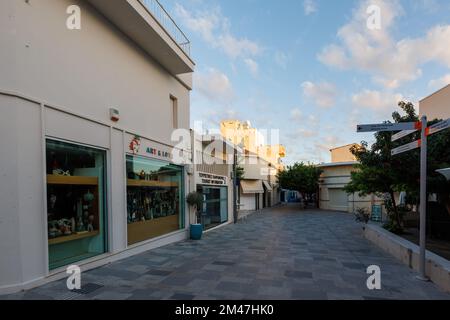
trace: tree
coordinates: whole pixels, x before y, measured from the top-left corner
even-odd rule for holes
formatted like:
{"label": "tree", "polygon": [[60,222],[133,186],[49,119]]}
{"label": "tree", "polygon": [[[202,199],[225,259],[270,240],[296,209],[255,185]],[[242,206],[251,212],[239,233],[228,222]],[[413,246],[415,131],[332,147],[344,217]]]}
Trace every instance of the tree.
{"label": "tree", "polygon": [[319,182],[319,178],[322,172],[322,170],[311,164],[305,164],[303,162],[299,163],[296,163],[292,166],[288,166],[285,170],[280,172],[277,177],[280,185],[282,188],[297,191],[305,195],[311,195],[316,193],[318,189]]}
{"label": "tree", "polygon": [[[420,131],[394,142],[391,141],[393,132],[381,132],[375,133],[375,143],[369,148],[367,142],[362,141],[362,147],[353,147],[351,151],[359,162],[351,176],[351,181],[344,189],[349,193],[358,193],[362,196],[370,194],[389,194],[389,198],[385,203],[391,223],[391,230],[395,232],[402,232],[402,216],[394,196],[395,192],[406,191],[412,204],[418,204],[420,183],[420,149],[394,156],[390,155],[392,149],[410,142],[420,139]],[[450,140],[450,133],[432,136],[429,139],[429,160],[428,175],[430,179],[428,188],[442,190],[442,185],[446,183],[435,171],[446,166],[445,161],[449,162],[450,154],[448,147]],[[413,103],[401,101],[398,105],[403,110],[404,116],[396,111],[391,115],[395,123],[419,121]],[[432,120],[430,124],[435,123],[439,120]]]}

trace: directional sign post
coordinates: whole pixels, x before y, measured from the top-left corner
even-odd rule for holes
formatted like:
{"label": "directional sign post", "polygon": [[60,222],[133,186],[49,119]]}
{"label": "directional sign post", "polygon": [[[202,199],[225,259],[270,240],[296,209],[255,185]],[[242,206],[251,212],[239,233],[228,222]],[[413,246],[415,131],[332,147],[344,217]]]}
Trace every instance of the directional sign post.
{"label": "directional sign post", "polygon": [[411,130],[415,130],[420,129],[420,122],[407,122],[403,123],[394,123],[374,124],[358,125],[357,127],[357,131],[358,133],[365,132],[389,132],[396,131]]}
{"label": "directional sign post", "polygon": [[404,130],[398,133],[393,135],[391,141],[393,142],[403,138],[415,132],[417,132],[417,130]]}
{"label": "directional sign post", "polygon": [[357,125],[357,132],[386,132],[401,131],[391,137],[393,142],[405,137],[421,129],[421,139],[396,148],[390,152],[394,156],[414,149],[421,148],[420,165],[420,263],[419,261],[420,274],[419,279],[421,280],[428,281],[425,268],[426,264],[426,223],[427,191],[426,187],[427,179],[427,137],[431,135],[442,131],[446,129],[450,128],[450,119],[443,121],[429,127],[427,127],[427,117],[423,115],[421,122],[397,123],[390,123],[366,125]]}
{"label": "directional sign post", "polygon": [[421,140],[417,140],[417,141],[412,142],[402,146],[394,149],[391,151],[391,155],[394,156],[408,151],[416,149],[421,147]]}
{"label": "directional sign post", "polygon": [[420,257],[419,266],[420,274],[419,279],[425,281],[429,280],[426,275],[426,225],[427,193],[426,189],[427,179],[427,117],[423,115],[422,120],[421,145],[420,168]]}
{"label": "directional sign post", "polygon": [[440,132],[446,129],[450,128],[450,119],[447,119],[429,127],[427,131],[427,136]]}
{"label": "directional sign post", "polygon": [[357,125],[357,132],[386,132],[401,131],[391,137],[393,142],[405,137],[421,129],[421,139],[396,148],[390,152],[394,156],[414,149],[421,148],[420,167],[420,262],[419,266],[420,270],[420,275],[418,278],[422,280],[427,281],[425,266],[426,266],[426,221],[427,191],[426,187],[427,179],[427,137],[431,135],[442,131],[446,129],[450,128],[450,119],[443,121],[429,127],[427,127],[427,117],[423,116],[420,122],[398,123],[371,124],[367,125]]}

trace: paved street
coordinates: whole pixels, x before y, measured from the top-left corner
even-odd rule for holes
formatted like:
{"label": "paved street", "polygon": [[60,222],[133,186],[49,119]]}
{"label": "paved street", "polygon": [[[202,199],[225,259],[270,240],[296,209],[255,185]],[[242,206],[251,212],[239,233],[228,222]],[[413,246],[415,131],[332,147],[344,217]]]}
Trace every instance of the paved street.
{"label": "paved street", "polygon": [[[354,221],[351,215],[318,211],[299,211],[296,206],[285,206],[249,216],[245,221],[210,232],[199,242],[185,241],[144,253],[82,274],[82,292],[69,292],[65,286],[65,279],[30,291],[6,297],[2,299],[449,299],[450,295],[444,293],[431,283],[416,281],[414,272],[371,244],[362,237],[361,227]],[[380,265],[382,273],[382,291],[369,291],[366,286],[366,269],[367,265]]]}

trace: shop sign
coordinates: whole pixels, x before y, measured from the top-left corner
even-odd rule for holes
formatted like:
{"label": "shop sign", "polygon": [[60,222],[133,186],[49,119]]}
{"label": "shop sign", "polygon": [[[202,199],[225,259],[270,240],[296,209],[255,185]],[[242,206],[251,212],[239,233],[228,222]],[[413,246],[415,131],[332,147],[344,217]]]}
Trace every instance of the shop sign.
{"label": "shop sign", "polygon": [[212,185],[223,186],[227,185],[227,177],[206,173],[198,172],[197,174],[197,178],[198,184],[207,185]]}
{"label": "shop sign", "polygon": [[128,151],[135,155],[143,155],[156,157],[168,159],[171,159],[172,153],[166,150],[162,150],[153,146],[142,146],[142,140],[139,136],[134,136],[131,140]]}

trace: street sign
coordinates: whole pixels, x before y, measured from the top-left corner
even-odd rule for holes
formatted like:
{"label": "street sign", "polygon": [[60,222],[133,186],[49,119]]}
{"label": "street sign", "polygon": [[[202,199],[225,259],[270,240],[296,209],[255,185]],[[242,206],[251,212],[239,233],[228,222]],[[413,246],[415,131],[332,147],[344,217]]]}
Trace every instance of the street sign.
{"label": "street sign", "polygon": [[421,145],[421,140],[417,140],[417,141],[412,142],[394,149],[390,152],[392,156],[396,155],[412,150],[419,148]]}
{"label": "street sign", "polygon": [[417,130],[405,130],[393,135],[391,141],[393,142],[403,138],[413,133],[419,131]]}
{"label": "street sign", "polygon": [[390,123],[376,124],[358,125],[357,128],[357,132],[389,132],[396,131],[411,130],[415,130],[420,129],[420,122],[407,122],[403,123]]}
{"label": "street sign", "polygon": [[437,133],[444,130],[448,128],[450,128],[450,119],[447,119],[429,127],[427,132],[427,136]]}

